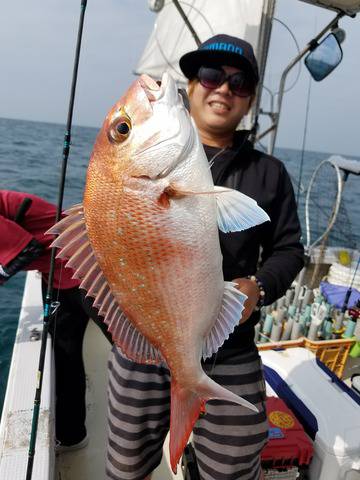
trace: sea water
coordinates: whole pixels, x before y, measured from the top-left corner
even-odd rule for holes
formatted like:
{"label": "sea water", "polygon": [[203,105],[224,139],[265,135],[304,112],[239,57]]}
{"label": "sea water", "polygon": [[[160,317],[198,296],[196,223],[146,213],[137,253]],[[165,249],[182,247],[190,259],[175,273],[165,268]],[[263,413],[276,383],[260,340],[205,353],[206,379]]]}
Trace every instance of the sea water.
{"label": "sea water", "polygon": [[[0,119],[0,188],[27,192],[38,195],[51,202],[56,203],[62,158],[62,148],[65,129],[63,125],[4,119]],[[0,287],[0,413],[2,408],[14,339],[20,308],[25,277],[25,273],[19,273],[4,286]],[[74,127],[72,133],[72,142],[68,164],[63,207],[65,208],[81,201],[87,165],[97,132],[96,128]],[[304,206],[305,190],[313,171],[320,162],[329,157],[330,153],[306,152],[290,149],[276,149],[276,156],[283,161],[292,178],[296,194],[302,156],[304,166],[302,174],[302,186],[299,199],[299,211],[301,221],[304,227]],[[342,231],[351,226],[353,243],[360,247],[360,227],[359,223],[360,213],[360,178],[351,175],[347,181],[342,203],[347,206],[348,225],[342,225],[337,231]]]}

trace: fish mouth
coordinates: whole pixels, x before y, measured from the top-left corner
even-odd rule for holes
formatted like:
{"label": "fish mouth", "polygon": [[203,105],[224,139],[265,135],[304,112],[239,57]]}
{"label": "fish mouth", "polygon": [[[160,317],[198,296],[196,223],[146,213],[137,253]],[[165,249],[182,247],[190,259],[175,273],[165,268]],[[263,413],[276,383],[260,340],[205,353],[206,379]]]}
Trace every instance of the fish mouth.
{"label": "fish mouth", "polygon": [[179,97],[179,93],[175,81],[168,72],[164,72],[164,73],[160,82],[156,81],[148,75],[144,74],[140,76],[139,81],[140,85],[151,103],[158,102],[165,103],[171,107],[177,105],[182,97]]}
{"label": "fish mouth", "polygon": [[157,82],[149,76],[145,74],[144,74],[140,76],[139,81],[140,86],[141,86],[149,100],[151,102],[157,101],[161,95],[161,88]]}
{"label": "fish mouth", "polygon": [[[195,131],[184,103],[182,95],[178,91],[176,83],[172,76],[166,71],[162,76],[160,85],[148,75],[143,75],[139,78],[139,82],[147,97],[154,111],[162,112],[166,111],[170,111],[169,119],[178,119],[174,124],[174,128],[168,130],[168,135],[164,138],[159,137],[157,133],[150,138],[155,144],[150,145],[148,140],[146,147],[135,152],[136,156],[152,155],[156,156],[166,144],[175,146],[178,153],[172,162],[160,171],[155,172],[151,175],[142,175],[142,179],[148,177],[152,180],[162,179],[166,177],[176,169],[176,167],[186,159],[194,144],[195,140]],[[167,126],[165,126],[163,131],[167,131]]]}

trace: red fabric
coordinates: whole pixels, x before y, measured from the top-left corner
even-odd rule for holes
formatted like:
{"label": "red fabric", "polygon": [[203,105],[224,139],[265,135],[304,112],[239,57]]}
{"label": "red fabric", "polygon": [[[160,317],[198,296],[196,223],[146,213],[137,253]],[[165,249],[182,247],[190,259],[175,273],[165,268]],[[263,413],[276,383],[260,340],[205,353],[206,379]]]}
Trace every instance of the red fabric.
{"label": "red fabric", "polygon": [[[55,223],[56,211],[56,207],[37,196],[27,193],[4,190],[0,190],[0,264],[5,265],[15,258],[33,238],[45,246],[45,250],[43,254],[27,266],[25,270],[39,270],[43,275],[44,280],[47,281],[50,265],[51,250],[50,245],[54,237],[44,233]],[[71,278],[73,274],[73,270],[65,267],[65,262],[56,258],[54,277],[54,287],[64,289],[75,287],[79,285],[79,281]],[[23,219],[20,225],[14,222],[14,219],[18,209],[25,197],[31,198],[32,202]]]}

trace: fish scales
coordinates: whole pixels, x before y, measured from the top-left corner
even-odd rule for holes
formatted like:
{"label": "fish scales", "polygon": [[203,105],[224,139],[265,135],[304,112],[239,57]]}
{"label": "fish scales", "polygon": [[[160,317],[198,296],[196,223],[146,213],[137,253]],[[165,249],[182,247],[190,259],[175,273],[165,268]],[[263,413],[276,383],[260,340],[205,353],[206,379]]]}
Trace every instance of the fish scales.
{"label": "fish scales", "polygon": [[[173,214],[172,209],[161,207],[158,203],[156,194],[150,198],[119,189],[110,196],[112,205],[121,205],[116,214],[117,220],[109,227],[106,216],[99,215],[98,205],[102,205],[102,200],[94,195],[84,201],[85,213],[90,241],[96,251],[106,252],[98,261],[110,284],[116,285],[119,303],[127,306],[126,311],[128,316],[140,330],[144,332],[144,318],[149,319],[146,323],[146,337],[156,346],[162,345],[164,355],[169,358],[169,364],[180,360],[172,354],[172,349],[189,350],[197,334],[205,335],[207,328],[209,295],[218,297],[218,307],[221,303],[222,293],[220,286],[213,280],[218,278],[221,271],[221,256],[216,260],[216,269],[209,260],[214,249],[210,242],[204,242],[204,238],[217,238],[217,229],[210,229],[207,223],[203,221],[201,230],[192,213],[201,199],[184,198],[179,200],[185,211],[192,212],[186,215]],[[116,240],[109,243],[109,238]]]}

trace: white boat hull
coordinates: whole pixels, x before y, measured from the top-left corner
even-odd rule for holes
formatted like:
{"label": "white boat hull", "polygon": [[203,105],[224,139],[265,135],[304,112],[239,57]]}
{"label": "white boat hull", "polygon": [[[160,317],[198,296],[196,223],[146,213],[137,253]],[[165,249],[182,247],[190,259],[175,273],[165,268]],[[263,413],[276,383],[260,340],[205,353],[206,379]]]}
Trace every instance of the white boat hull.
{"label": "white boat hull", "polygon": [[[30,339],[34,334],[34,328],[39,333],[42,329],[42,302],[41,298],[40,279],[35,272],[29,272],[27,276],[16,338],[14,346],[0,428],[0,480],[26,479],[26,474],[35,390],[40,350],[40,334],[36,335],[39,339],[34,341]],[[51,339],[48,337],[42,388],[42,396],[37,435],[36,450],[33,467],[33,479],[42,480],[53,478],[55,461],[54,446],[54,401],[52,381],[54,372],[51,351]]]}

